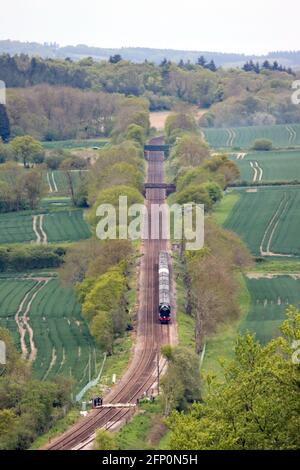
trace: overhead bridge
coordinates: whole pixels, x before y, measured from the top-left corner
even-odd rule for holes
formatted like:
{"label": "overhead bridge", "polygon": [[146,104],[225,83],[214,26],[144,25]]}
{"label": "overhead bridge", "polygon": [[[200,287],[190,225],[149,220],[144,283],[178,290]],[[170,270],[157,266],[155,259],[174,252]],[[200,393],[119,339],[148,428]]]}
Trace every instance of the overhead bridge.
{"label": "overhead bridge", "polygon": [[144,146],[144,154],[146,159],[148,159],[149,155],[149,152],[163,152],[166,159],[169,155],[170,146],[168,145],[150,145],[150,144]]}
{"label": "overhead bridge", "polygon": [[144,194],[145,194],[147,189],[163,189],[166,191],[166,195],[176,192],[176,186],[175,184],[157,183],[148,183],[144,184]]}

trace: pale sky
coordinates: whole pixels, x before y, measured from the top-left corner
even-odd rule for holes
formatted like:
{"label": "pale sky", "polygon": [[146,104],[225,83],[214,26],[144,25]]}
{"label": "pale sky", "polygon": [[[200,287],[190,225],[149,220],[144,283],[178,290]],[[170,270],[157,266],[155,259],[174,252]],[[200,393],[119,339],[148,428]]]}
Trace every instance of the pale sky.
{"label": "pale sky", "polygon": [[24,41],[49,42],[56,42],[62,45],[86,44],[90,46],[107,47],[131,46],[193,50],[254,53],[262,54],[272,50],[300,50],[300,33],[299,28],[300,6],[299,0],[209,0],[205,1],[197,0],[115,0],[0,0],[0,39],[12,39]]}

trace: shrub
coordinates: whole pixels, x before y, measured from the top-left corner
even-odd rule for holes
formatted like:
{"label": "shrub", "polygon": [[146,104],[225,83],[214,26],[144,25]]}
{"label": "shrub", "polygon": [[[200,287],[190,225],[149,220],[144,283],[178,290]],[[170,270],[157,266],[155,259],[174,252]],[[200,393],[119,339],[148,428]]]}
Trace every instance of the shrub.
{"label": "shrub", "polygon": [[269,151],[272,149],[273,145],[272,141],[267,139],[259,139],[255,141],[253,146],[253,150],[262,151]]}

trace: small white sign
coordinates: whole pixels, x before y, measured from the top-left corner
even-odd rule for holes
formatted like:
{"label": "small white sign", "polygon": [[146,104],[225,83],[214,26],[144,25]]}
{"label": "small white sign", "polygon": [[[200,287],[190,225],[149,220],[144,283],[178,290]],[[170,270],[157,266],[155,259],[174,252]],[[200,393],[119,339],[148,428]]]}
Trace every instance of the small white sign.
{"label": "small white sign", "polygon": [[5,365],[6,363],[6,346],[4,341],[0,341],[0,364]]}
{"label": "small white sign", "polygon": [[112,379],[112,383],[115,384],[116,382],[116,374],[113,374]]}

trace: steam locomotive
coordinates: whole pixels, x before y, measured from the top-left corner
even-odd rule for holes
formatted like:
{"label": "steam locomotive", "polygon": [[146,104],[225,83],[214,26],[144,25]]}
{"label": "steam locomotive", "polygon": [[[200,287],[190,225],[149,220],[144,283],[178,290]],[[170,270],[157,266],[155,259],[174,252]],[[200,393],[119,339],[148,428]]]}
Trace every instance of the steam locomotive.
{"label": "steam locomotive", "polygon": [[159,281],[159,321],[162,323],[169,323],[171,319],[170,293],[170,284],[169,261],[169,254],[165,251],[161,251],[159,254],[159,263],[158,267]]}

